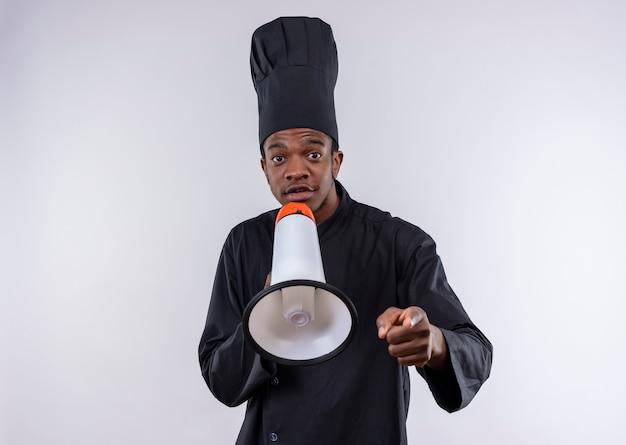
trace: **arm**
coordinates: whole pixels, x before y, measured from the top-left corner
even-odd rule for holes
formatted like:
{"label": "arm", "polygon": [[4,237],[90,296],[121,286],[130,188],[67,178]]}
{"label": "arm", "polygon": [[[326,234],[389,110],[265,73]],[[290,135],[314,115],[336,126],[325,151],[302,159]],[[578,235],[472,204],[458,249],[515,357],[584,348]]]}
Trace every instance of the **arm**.
{"label": "arm", "polygon": [[436,401],[444,409],[450,412],[463,408],[470,402],[489,375],[492,357],[492,346],[488,340],[470,320],[458,299],[448,284],[441,261],[436,252],[435,245],[431,238],[424,234],[409,246],[407,260],[402,262],[403,268],[398,284],[399,300],[405,309],[389,308],[377,319],[378,337],[389,342],[389,352],[401,365],[408,366],[414,365],[427,382]]}
{"label": "arm", "polygon": [[481,331],[473,325],[457,327],[451,330],[440,329],[445,338],[448,349],[448,365],[441,370],[435,370],[427,366],[417,369],[421,376],[426,380],[433,395],[439,406],[449,412],[460,410],[469,404],[489,376],[491,368],[493,348],[491,344]]}
{"label": "arm", "polygon": [[230,249],[227,241],[220,257],[215,279],[205,327],[199,346],[199,357],[202,374],[208,386],[217,399],[229,406],[236,406],[246,401],[276,372],[274,364],[262,359],[253,349],[244,338],[241,320],[246,301],[243,297],[248,287],[245,282]]}

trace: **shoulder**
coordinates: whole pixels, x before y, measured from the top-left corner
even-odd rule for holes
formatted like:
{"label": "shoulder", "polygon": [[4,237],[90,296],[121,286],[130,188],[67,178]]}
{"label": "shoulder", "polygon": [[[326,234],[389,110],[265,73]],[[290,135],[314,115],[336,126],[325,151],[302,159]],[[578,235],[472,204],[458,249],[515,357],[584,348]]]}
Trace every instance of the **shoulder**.
{"label": "shoulder", "polygon": [[418,226],[399,217],[393,216],[390,212],[382,210],[378,208],[352,200],[349,211],[349,217],[356,223],[370,226],[377,231],[384,233],[393,234],[394,238],[399,238],[400,241],[407,242],[411,240],[418,240],[424,242],[432,242],[432,238],[423,230]]}
{"label": "shoulder", "polygon": [[276,216],[278,210],[276,209],[261,214],[257,216],[241,222],[232,228],[226,240],[226,247],[235,250],[239,249],[242,244],[258,243],[265,241],[271,242],[273,239],[274,224]]}
{"label": "shoulder", "polygon": [[278,210],[279,209],[275,209],[263,213],[259,215],[241,222],[234,226],[230,233],[237,233],[244,232],[247,230],[254,230],[260,228],[273,227]]}
{"label": "shoulder", "polygon": [[405,273],[410,264],[423,265],[437,259],[436,245],[432,237],[418,226],[400,217],[394,216],[389,212],[357,201],[352,201],[346,212],[345,235],[343,239],[350,240],[356,245],[361,253],[366,252],[369,257],[379,255],[391,264],[394,264],[399,276]]}

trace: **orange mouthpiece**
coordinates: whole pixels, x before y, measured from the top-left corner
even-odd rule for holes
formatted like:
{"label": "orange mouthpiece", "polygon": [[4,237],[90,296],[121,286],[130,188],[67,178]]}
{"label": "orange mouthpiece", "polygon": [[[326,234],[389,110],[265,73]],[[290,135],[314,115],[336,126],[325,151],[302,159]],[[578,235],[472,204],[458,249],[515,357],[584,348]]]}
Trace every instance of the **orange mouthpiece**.
{"label": "orange mouthpiece", "polygon": [[301,214],[308,217],[315,223],[316,223],[314,215],[312,211],[306,204],[299,202],[289,202],[282,207],[278,213],[275,224],[277,224],[283,217],[294,214]]}

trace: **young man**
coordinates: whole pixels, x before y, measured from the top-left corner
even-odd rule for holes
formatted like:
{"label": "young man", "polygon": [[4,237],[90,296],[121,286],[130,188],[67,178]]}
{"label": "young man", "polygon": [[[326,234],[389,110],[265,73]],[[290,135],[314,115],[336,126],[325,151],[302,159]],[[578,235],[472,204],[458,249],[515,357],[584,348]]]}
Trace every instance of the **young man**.
{"label": "young man", "polygon": [[357,310],[359,321],[354,338],[345,350],[328,361],[309,366],[284,366],[262,358],[245,339],[241,320],[246,306],[263,287],[270,271],[276,209],[235,226],[227,238],[218,265],[208,316],[199,351],[202,373],[214,396],[231,407],[248,401],[246,416],[236,444],[286,443],[291,444],[405,444],[410,387],[409,366],[415,366],[430,388],[437,403],[450,413],[467,405],[490,374],[492,345],[471,321],[447,281],[432,239],[417,227],[377,209],[352,200],[337,178],[344,157],[338,145],[333,92],[337,76],[336,49],[330,26],[316,18],[280,18],[261,27],[253,35],[251,59],[253,78],[259,101],[261,166],[272,192],[279,203],[304,202],[312,209],[317,223],[326,281],[347,294]]}

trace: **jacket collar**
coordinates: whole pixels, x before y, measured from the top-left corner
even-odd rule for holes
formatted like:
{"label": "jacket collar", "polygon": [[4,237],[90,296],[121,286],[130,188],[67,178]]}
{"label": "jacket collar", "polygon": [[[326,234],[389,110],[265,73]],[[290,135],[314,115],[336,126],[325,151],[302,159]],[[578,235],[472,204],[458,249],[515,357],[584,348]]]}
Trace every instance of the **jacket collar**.
{"label": "jacket collar", "polygon": [[335,186],[340,202],[336,210],[331,217],[318,226],[318,231],[320,237],[336,226],[343,220],[348,213],[352,200],[346,190],[339,181],[335,180]]}

